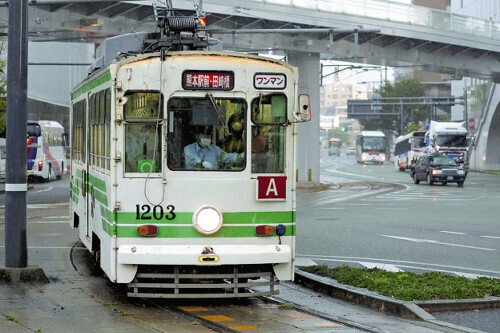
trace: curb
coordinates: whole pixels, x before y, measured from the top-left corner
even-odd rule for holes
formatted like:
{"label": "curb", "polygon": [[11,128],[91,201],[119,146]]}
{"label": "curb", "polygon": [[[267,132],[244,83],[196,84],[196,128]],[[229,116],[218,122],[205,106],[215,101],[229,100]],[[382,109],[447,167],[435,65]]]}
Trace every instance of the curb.
{"label": "curb", "polygon": [[440,311],[438,312],[493,308],[500,308],[500,297],[490,297],[482,299],[430,301],[402,301],[378,294],[367,289],[353,287],[348,285],[340,284],[335,280],[296,269],[295,274],[294,282],[298,284],[313,290],[351,303],[365,306],[380,311],[389,312],[408,319],[419,320],[425,321],[440,326],[450,328],[461,332],[476,333],[480,331],[438,320],[426,311]]}

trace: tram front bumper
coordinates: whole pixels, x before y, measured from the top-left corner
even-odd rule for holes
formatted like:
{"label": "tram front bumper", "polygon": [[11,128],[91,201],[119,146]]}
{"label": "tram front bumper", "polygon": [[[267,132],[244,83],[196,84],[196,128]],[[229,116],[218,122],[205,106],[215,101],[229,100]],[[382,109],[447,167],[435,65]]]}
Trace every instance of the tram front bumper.
{"label": "tram front bumper", "polygon": [[223,265],[256,264],[267,264],[290,263],[292,260],[292,252],[289,245],[214,245],[210,246],[190,245],[121,245],[118,249],[117,259],[119,264],[148,265]]}

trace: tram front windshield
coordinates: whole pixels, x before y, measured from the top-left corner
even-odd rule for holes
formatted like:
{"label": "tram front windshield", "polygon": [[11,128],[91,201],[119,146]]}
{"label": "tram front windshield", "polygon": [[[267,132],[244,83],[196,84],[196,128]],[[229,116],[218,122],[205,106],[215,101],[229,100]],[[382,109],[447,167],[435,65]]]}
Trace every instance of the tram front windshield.
{"label": "tram front windshield", "polygon": [[[214,98],[210,95],[204,98],[184,97],[176,97],[169,100],[167,107],[168,118],[167,133],[167,163],[169,169],[183,171],[241,171],[245,169],[247,159],[251,164],[251,172],[256,173],[283,173],[285,169],[285,148],[286,108],[286,95],[279,93],[260,96],[251,100],[251,116],[247,117],[247,103],[245,99],[231,98]],[[247,133],[248,122],[252,123],[251,133]]]}
{"label": "tram front windshield", "polygon": [[245,135],[246,125],[246,101],[242,99],[224,99],[214,98],[210,95],[204,98],[179,97],[170,99],[168,103],[167,158],[168,167],[173,170],[220,171],[242,171],[245,167],[246,139]]}

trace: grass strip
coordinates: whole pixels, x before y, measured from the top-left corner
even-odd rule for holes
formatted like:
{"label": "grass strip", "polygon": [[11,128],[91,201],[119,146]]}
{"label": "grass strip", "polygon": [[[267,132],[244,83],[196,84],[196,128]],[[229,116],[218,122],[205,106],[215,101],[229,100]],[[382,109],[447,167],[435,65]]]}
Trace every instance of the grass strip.
{"label": "grass strip", "polygon": [[349,285],[360,288],[365,288],[377,292],[382,295],[405,301],[428,300],[440,300],[461,299],[482,298],[492,296],[500,296],[500,279],[481,277],[474,279],[451,275],[439,272],[429,272],[421,274],[410,272],[390,272],[377,268],[370,269],[364,268],[354,268],[347,266],[342,266],[331,268],[324,265],[318,265],[302,268],[304,271],[318,275],[331,278],[336,280],[340,283]]}

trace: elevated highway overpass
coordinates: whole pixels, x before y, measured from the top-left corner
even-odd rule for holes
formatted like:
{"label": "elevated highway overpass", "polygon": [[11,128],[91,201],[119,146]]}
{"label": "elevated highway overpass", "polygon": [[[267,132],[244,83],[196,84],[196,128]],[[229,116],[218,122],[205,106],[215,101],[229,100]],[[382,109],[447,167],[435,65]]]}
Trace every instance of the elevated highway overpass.
{"label": "elevated highway overpass", "polygon": [[[489,21],[422,7],[381,0],[244,0],[203,0],[200,9],[207,13],[207,26],[213,37],[222,41],[224,49],[248,52],[269,52],[287,55],[288,61],[302,69],[301,89],[310,93],[313,100],[319,101],[319,59],[329,59],[387,66],[418,66],[422,69],[450,74],[458,79],[464,76],[500,82],[500,23]],[[154,31],[156,26],[150,1],[51,0],[31,1],[28,16],[32,18],[29,31],[31,41],[70,41],[97,43],[109,36],[137,31]],[[494,150],[480,147],[498,147],[500,140],[495,132],[498,116],[496,98],[492,95],[488,106],[483,115],[473,161],[477,169],[500,167],[500,152],[495,155]],[[195,11],[191,0],[165,0],[163,4],[182,15],[192,15]],[[303,127],[312,141],[318,136],[319,118],[319,108],[317,102],[313,109],[316,115],[309,127]],[[0,23],[0,34],[7,35],[7,1],[0,1]],[[319,151],[304,146],[299,148],[308,161],[319,160]],[[319,180],[318,168],[314,165],[299,165],[300,175],[307,175],[307,169],[313,168],[312,182]],[[492,94],[500,94],[497,89],[492,89]]]}

